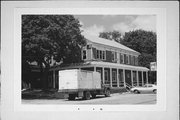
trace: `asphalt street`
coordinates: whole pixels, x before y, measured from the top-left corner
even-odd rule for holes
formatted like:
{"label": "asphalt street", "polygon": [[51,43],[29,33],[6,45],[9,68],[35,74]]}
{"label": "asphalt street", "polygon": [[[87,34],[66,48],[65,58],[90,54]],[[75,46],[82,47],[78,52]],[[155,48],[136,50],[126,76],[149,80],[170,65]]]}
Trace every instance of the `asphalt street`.
{"label": "asphalt street", "polygon": [[115,104],[126,104],[124,105],[133,104],[156,104],[156,94],[137,94],[127,93],[121,94],[117,93],[115,94],[111,94],[111,96],[109,97],[105,97],[102,95],[97,97],[93,99],[87,100],[78,99],[70,101],[71,100],[65,99],[40,99],[26,100],[22,100],[22,104],[93,104],[97,105],[108,104],[112,105]]}

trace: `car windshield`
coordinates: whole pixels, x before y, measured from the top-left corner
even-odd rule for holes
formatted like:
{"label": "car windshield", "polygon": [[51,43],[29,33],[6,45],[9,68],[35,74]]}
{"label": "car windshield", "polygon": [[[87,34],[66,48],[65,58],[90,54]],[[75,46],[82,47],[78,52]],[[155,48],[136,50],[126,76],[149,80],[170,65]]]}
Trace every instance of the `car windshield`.
{"label": "car windshield", "polygon": [[154,86],[150,84],[146,84],[146,85],[143,86],[145,87],[152,87]]}

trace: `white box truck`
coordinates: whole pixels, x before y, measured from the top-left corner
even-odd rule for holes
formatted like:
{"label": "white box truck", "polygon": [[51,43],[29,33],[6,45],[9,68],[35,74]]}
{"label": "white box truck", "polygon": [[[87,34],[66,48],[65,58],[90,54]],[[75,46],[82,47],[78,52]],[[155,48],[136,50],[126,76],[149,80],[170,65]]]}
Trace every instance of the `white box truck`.
{"label": "white box truck", "polygon": [[77,97],[81,97],[86,100],[90,99],[91,97],[95,98],[97,94],[98,95],[102,95],[102,94],[109,98],[110,94],[110,86],[105,86],[101,81],[101,76],[99,72],[89,71],[82,70],[78,69],[73,69],[69,70],[63,70],[59,71],[59,91],[64,93],[68,98],[69,100],[73,100]]}

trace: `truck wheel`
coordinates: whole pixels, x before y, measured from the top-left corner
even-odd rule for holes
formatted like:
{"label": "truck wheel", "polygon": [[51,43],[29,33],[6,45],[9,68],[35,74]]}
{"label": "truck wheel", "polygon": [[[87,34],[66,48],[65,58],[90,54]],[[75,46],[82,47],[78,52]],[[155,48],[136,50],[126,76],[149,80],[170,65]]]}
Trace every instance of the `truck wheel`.
{"label": "truck wheel", "polygon": [[69,94],[68,100],[75,100],[75,96],[76,97],[74,94]]}
{"label": "truck wheel", "polygon": [[105,91],[105,97],[110,97],[110,91],[111,90],[107,89]]}
{"label": "truck wheel", "polygon": [[91,94],[92,98],[96,98],[96,94]]}
{"label": "truck wheel", "polygon": [[84,92],[83,99],[88,100],[90,99],[90,95],[91,95],[89,91],[85,91],[87,92]]}

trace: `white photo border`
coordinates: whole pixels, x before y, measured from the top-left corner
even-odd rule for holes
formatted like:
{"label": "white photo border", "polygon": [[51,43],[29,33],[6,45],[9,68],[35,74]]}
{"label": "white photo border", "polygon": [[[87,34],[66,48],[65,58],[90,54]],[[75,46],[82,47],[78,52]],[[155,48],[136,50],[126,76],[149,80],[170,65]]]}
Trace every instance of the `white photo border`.
{"label": "white photo border", "polygon": [[[166,109],[166,9],[164,8],[15,8],[14,11],[14,110],[17,111],[165,111]],[[22,104],[21,100],[21,16],[24,15],[31,15],[29,14],[38,15],[54,15],[70,14],[73,15],[156,15],[157,43],[157,85],[158,89],[157,94],[157,100],[156,104],[148,105],[117,105],[119,104],[113,105],[68,105],[62,104],[64,105],[52,104],[44,105],[26,104]]]}

